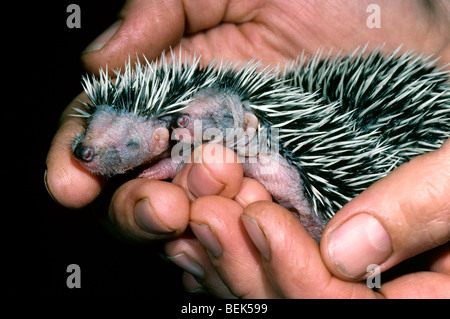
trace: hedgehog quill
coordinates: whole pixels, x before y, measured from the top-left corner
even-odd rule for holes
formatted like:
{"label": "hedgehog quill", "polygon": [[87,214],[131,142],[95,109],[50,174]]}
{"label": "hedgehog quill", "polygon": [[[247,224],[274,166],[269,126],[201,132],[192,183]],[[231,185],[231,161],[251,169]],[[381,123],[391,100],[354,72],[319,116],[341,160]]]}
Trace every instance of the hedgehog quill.
{"label": "hedgehog quill", "polygon": [[234,149],[242,159],[245,175],[259,180],[268,190],[276,201],[292,211],[311,235],[318,241],[328,220],[347,202],[373,183],[412,158],[439,148],[450,135],[450,94],[449,73],[443,68],[437,68],[436,61],[410,52],[402,54],[397,51],[385,56],[378,50],[368,53],[363,49],[344,56],[315,55],[307,62],[301,57],[282,70],[262,68],[260,62],[251,61],[245,64],[220,63],[200,66],[198,58],[181,59],[181,55],[168,63],[162,54],[160,61],[139,63],[133,67],[128,63],[123,73],[117,70],[115,83],[110,79],[106,71],[100,71],[100,77],[84,77],[83,85],[90,101],[84,109],[75,109],[76,115],[87,118],[87,125],[84,133],[76,137],[72,145],[74,155],[85,168],[95,174],[112,176],[153,163],[139,174],[144,177],[165,179],[173,177],[181,163],[173,157],[174,142],[191,145],[206,142],[221,143]]}

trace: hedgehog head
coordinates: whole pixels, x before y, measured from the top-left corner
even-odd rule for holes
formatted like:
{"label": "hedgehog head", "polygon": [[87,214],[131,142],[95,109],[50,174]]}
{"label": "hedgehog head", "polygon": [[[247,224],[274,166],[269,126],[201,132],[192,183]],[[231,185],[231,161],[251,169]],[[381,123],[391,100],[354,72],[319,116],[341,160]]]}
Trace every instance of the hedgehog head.
{"label": "hedgehog head", "polygon": [[244,138],[248,142],[248,138],[252,137],[258,128],[258,119],[254,114],[248,111],[245,103],[235,93],[214,88],[207,88],[201,90],[193,96],[192,101],[181,111],[173,116],[172,124],[173,134],[172,138],[175,140],[187,140],[191,143],[216,142],[220,143],[225,142],[228,147],[233,148]]}
{"label": "hedgehog head", "polygon": [[169,132],[167,127],[169,123],[160,119],[148,118],[126,112],[117,112],[113,107],[106,105],[96,106],[96,109],[89,119],[85,132],[78,136],[74,141],[72,145],[73,153],[82,166],[92,173],[110,176],[123,173],[133,168],[146,163],[166,151],[169,145]]}

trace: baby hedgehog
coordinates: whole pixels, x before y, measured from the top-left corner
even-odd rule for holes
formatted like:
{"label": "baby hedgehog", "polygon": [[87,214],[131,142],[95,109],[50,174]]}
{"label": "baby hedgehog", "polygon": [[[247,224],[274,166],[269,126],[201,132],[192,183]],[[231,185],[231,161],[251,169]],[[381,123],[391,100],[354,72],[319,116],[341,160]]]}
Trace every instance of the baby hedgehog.
{"label": "baby hedgehog", "polygon": [[123,72],[117,70],[115,83],[108,76],[107,71],[100,71],[100,77],[83,77],[83,85],[89,99],[85,109],[76,109],[76,116],[87,117],[86,131],[73,141],[73,153],[83,166],[92,173],[111,176],[147,165],[139,175],[144,177],[165,179],[173,177],[179,167],[190,158],[190,148],[205,142],[222,143],[236,151],[244,165],[244,174],[261,182],[278,202],[294,213],[312,236],[318,241],[326,223],[345,203],[398,166],[414,157],[438,149],[450,134],[450,94],[449,73],[442,68],[436,69],[436,61],[411,53],[399,54],[398,50],[384,57],[379,49],[368,54],[362,49],[345,56],[336,57],[316,55],[307,62],[300,58],[283,69],[262,68],[261,63],[252,61],[245,64],[220,63],[200,66],[198,58],[183,59],[174,57],[170,63],[162,56],[159,62],[136,63],[134,68],[128,63]]}

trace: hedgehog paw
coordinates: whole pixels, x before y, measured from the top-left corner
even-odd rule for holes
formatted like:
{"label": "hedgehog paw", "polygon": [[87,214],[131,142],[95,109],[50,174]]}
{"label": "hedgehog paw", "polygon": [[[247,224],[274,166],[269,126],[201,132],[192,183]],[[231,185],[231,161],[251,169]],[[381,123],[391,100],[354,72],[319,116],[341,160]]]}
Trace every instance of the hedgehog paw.
{"label": "hedgehog paw", "polygon": [[171,179],[177,174],[180,163],[175,162],[170,158],[164,158],[153,164],[140,173],[138,177],[158,180],[162,180]]}

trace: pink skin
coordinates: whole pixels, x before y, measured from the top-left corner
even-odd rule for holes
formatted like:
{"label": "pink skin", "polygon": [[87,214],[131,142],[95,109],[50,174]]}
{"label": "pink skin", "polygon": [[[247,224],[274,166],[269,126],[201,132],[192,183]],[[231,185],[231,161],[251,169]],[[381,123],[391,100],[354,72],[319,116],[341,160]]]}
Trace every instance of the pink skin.
{"label": "pink skin", "polygon": [[139,177],[152,179],[159,180],[173,179],[177,172],[181,169],[182,165],[172,160],[169,156],[168,158],[164,158],[158,161],[149,167],[139,174]]}
{"label": "pink skin", "polygon": [[[175,118],[172,139],[181,140],[190,144],[199,145],[206,140],[215,143],[226,143],[226,146],[236,150],[244,165],[244,175],[255,179],[262,183],[278,202],[293,212],[315,239],[319,240],[326,222],[315,215],[303,193],[302,182],[296,168],[280,155],[264,149],[253,149],[249,146],[256,142],[255,132],[258,127],[258,120],[255,115],[245,110],[245,105],[236,95],[212,89],[206,89],[199,92],[190,104]],[[109,176],[122,173],[141,165],[151,163],[152,165],[144,169],[139,176],[152,179],[172,179],[190,158],[178,161],[169,152],[169,140],[168,121],[152,118],[147,118],[124,112],[118,112],[107,106],[100,106],[93,115],[84,134],[74,140],[74,153],[83,167],[93,173]],[[231,135],[233,139],[226,140]]]}
{"label": "pink skin", "polygon": [[326,225],[326,221],[314,213],[310,205],[303,192],[303,183],[298,173],[297,169],[279,154],[258,154],[258,159],[256,163],[250,163],[247,160],[243,165],[244,175],[257,180],[265,187],[277,202],[292,212],[301,222],[304,227],[315,240],[319,241]]}
{"label": "pink skin", "polygon": [[85,133],[76,138],[73,144],[74,155],[82,166],[89,171],[95,174],[110,176],[122,173],[146,163],[163,155],[169,146],[169,132],[167,128],[168,124],[162,121],[153,119],[148,119],[131,114],[125,113],[120,114],[114,111],[109,107],[100,107],[93,115],[89,121]]}
{"label": "pink skin", "polygon": [[[249,143],[253,142],[255,137],[254,133],[258,126],[258,121],[255,115],[246,111],[238,97],[225,93],[212,90],[206,90],[199,93],[197,97],[188,107],[183,110],[175,122],[178,127],[174,128],[172,135],[173,139],[199,145],[206,140],[215,143],[224,143],[224,136],[227,129],[238,127],[242,128],[241,133],[237,138],[245,138],[245,145],[241,145],[235,149],[242,159],[245,176],[259,180],[277,201],[297,216],[313,238],[319,240],[325,226],[326,221],[315,215],[303,192],[302,182],[297,169],[279,154],[267,153],[263,150],[258,153],[250,151]],[[184,164],[175,161],[171,158],[165,158],[144,171],[140,176],[159,179],[172,179]]]}

